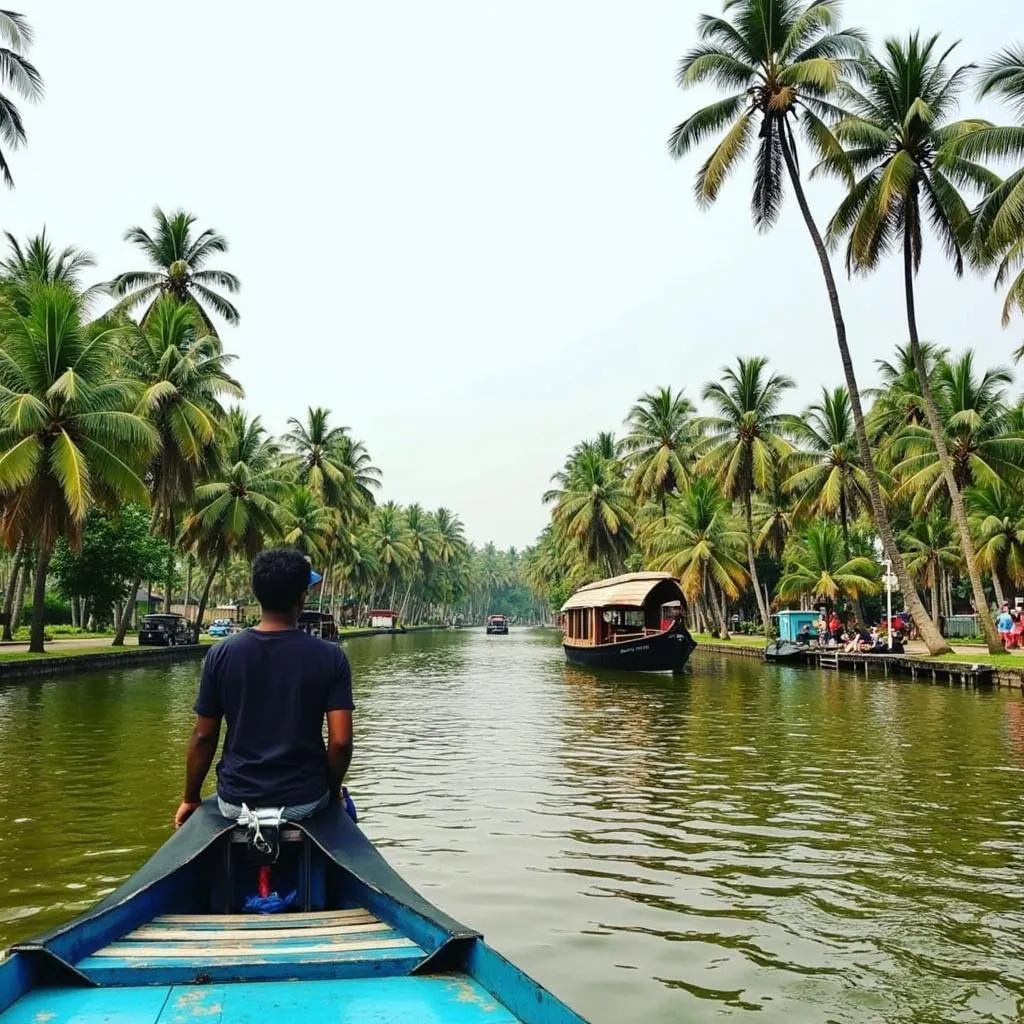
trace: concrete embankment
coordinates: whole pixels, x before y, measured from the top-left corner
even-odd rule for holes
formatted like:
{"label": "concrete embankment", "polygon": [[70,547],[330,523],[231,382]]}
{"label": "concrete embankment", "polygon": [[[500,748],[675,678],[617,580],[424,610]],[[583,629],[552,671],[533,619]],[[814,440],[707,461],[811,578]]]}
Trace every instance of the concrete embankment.
{"label": "concrete embankment", "polygon": [[[58,675],[85,674],[113,669],[122,669],[136,666],[192,660],[200,660],[213,645],[207,642],[196,645],[173,647],[124,647],[98,646],[87,651],[79,649],[73,653],[50,653],[40,656],[13,655],[10,660],[0,660],[0,683],[52,677]],[[343,641],[354,638],[382,635],[400,635],[402,631],[366,628],[344,632],[339,639]],[[417,632],[446,628],[438,626],[409,626],[404,632]]]}
{"label": "concrete embankment", "polygon": [[201,659],[210,648],[208,644],[175,647],[131,648],[101,648],[87,653],[55,654],[0,662],[0,683],[58,675],[81,674],[115,668],[128,668],[138,665],[149,665],[155,662],[174,662]]}

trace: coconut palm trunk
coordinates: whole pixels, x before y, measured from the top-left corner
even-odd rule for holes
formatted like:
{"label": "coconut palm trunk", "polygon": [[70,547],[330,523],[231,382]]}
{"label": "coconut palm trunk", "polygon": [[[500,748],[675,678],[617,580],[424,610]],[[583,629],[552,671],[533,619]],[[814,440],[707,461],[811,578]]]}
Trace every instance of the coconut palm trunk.
{"label": "coconut palm trunk", "polygon": [[[840,492],[840,522],[843,539],[844,556],[848,562],[852,557],[850,545],[848,514],[845,486]],[[861,604],[858,596],[852,596],[851,601],[857,627],[861,627],[865,624]]]}
{"label": "coconut palm trunk", "polygon": [[18,542],[13,556],[10,574],[4,598],[2,620],[2,639],[9,642],[12,638],[11,621],[15,595],[25,559],[26,549],[26,541],[23,535]]}
{"label": "coconut palm trunk", "polygon": [[119,620],[116,624],[116,630],[112,645],[116,647],[123,646],[126,633],[131,623],[132,614],[136,607],[138,594],[143,578],[139,576],[133,580],[131,589],[124,603]]}
{"label": "coconut palm trunk", "polygon": [[30,551],[26,550],[22,563],[15,592],[14,601],[11,618],[11,629],[16,632],[20,627],[23,615],[25,594],[30,576]]}
{"label": "coconut palm trunk", "polygon": [[849,392],[859,455],[868,482],[868,493],[874,522],[903,594],[907,608],[930,654],[935,655],[950,653],[952,649],[931,621],[898,549],[885,505],[882,498],[879,480],[865,425],[862,407],[837,288],[827,249],[809,207],[801,182],[792,146],[793,141],[787,127],[781,146],[788,174],[806,227],[814,245],[825,282],[846,385]]}
{"label": "coconut palm trunk", "polygon": [[909,339],[921,390],[922,399],[941,469],[949,492],[954,521],[957,528],[972,589],[973,601],[990,654],[1001,653],[1005,650],[996,630],[984,591],[963,497],[955,477],[953,466],[945,441],[942,422],[935,401],[927,368],[918,333],[915,307],[913,234],[905,229],[903,234],[905,298]]}
{"label": "coconut palm trunk", "polygon": [[210,594],[216,575],[219,570],[222,560],[222,555],[218,554],[213,563],[207,576],[197,609],[197,616],[195,626],[197,636],[202,624],[203,619]]}
{"label": "coconut palm trunk", "polygon": [[1003,586],[1002,575],[999,571],[993,571],[992,576],[993,586],[997,603],[1001,607],[1006,601],[1006,590]]}
{"label": "coconut palm trunk", "polygon": [[757,605],[766,636],[769,630],[770,623],[769,612],[767,608],[757,572],[754,544],[754,531],[752,517],[752,503],[750,487],[744,495],[744,506],[746,526],[746,540],[749,568],[752,586],[757,599]]}
{"label": "coconut palm trunk", "polygon": [[33,612],[30,633],[29,653],[44,653],[44,627],[46,580],[51,553],[44,542],[40,544],[36,565],[33,593]]}

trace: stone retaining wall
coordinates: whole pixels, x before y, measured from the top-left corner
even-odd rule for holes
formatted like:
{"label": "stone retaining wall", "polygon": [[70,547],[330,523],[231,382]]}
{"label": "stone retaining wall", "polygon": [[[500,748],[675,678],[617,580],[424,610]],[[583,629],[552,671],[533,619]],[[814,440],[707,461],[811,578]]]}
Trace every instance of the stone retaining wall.
{"label": "stone retaining wall", "polygon": [[140,650],[136,648],[119,649],[113,648],[102,649],[94,653],[69,656],[55,655],[0,663],[0,683],[57,675],[78,674],[104,670],[110,668],[129,668],[138,665],[149,665],[155,662],[175,662],[203,658],[211,645],[190,645],[177,647],[157,647]]}

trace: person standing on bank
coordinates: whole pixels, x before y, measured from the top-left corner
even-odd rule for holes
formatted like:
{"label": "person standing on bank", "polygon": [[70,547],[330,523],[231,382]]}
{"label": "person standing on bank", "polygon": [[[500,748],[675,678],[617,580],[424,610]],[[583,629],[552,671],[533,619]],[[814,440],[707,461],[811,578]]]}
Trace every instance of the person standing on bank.
{"label": "person standing on bank", "polygon": [[[351,670],[342,647],[311,636],[297,627],[309,588],[321,580],[297,549],[281,548],[263,551],[252,562],[252,589],[262,609],[259,624],[223,640],[206,655],[194,710],[197,716],[188,747],[184,795],[173,822],[179,829],[200,805],[202,787],[217,749],[222,719],[226,719],[226,735],[221,759],[217,766],[217,798],[221,815],[237,819],[243,802],[250,807],[284,807],[283,819],[302,820],[341,798],[342,781],[351,761],[353,747]],[[325,747],[322,730],[326,715],[328,739]]]}

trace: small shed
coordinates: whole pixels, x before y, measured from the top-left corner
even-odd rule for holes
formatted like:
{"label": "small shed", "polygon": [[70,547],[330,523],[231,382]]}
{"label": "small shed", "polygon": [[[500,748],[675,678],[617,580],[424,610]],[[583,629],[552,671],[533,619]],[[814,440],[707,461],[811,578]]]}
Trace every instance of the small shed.
{"label": "small shed", "polygon": [[775,616],[778,620],[779,632],[779,640],[794,642],[801,629],[806,625],[810,626],[813,634],[815,621],[819,618],[820,612],[814,611],[783,610]]}
{"label": "small shed", "polygon": [[390,609],[372,609],[369,614],[370,627],[375,628],[379,628],[392,629],[397,627],[398,613]]}

